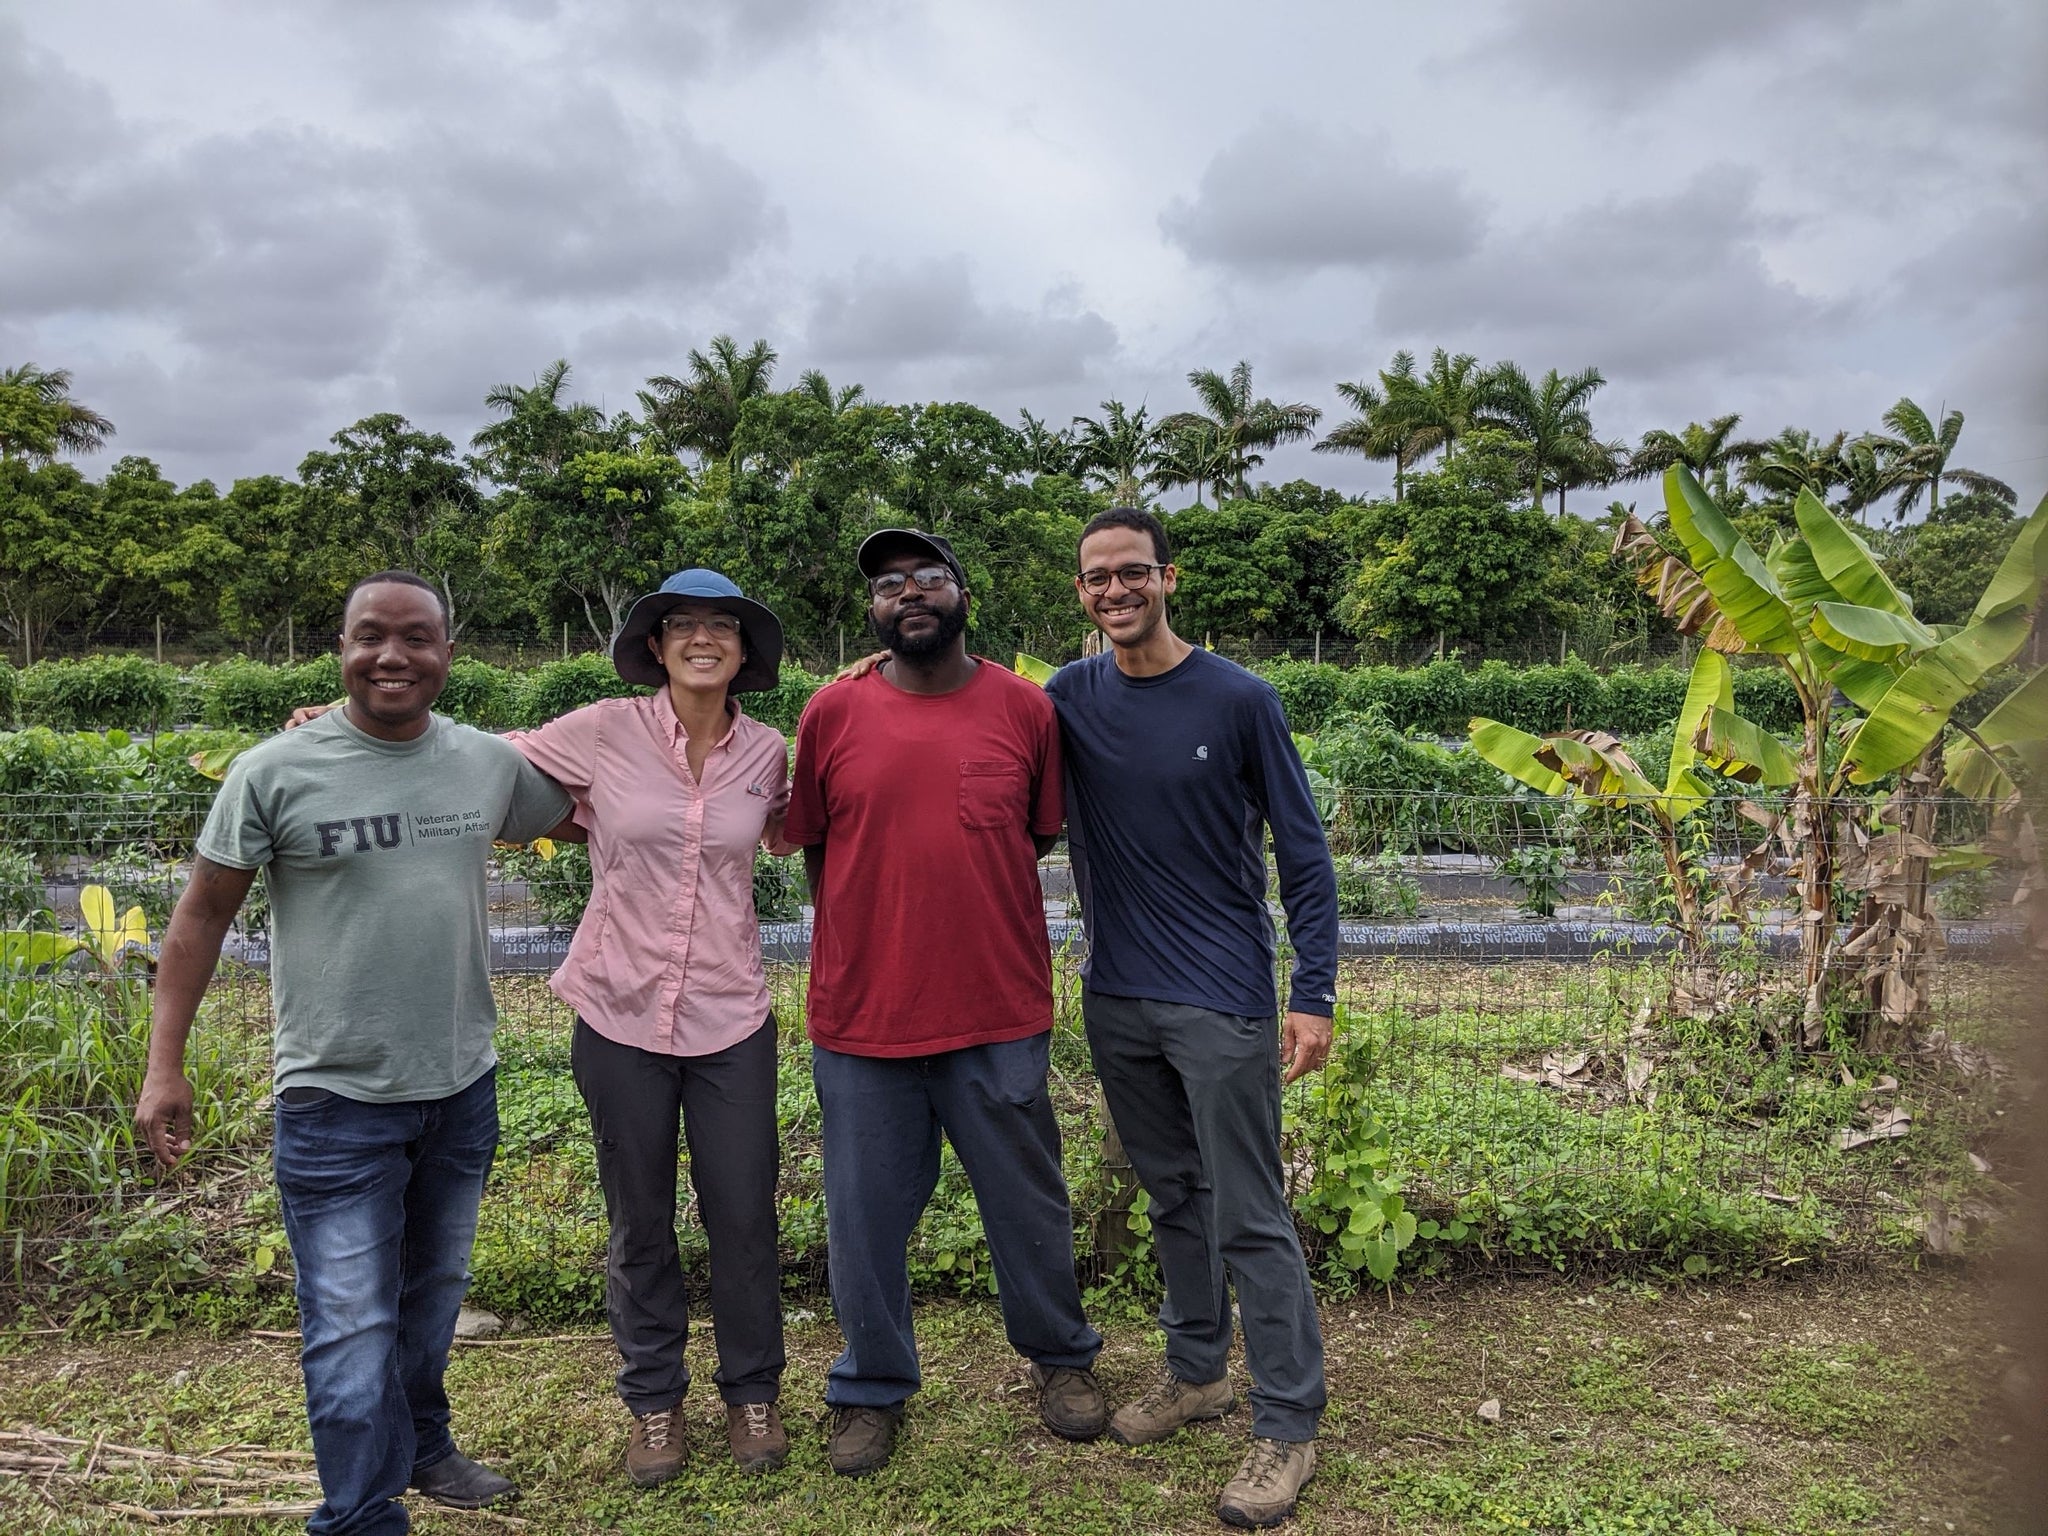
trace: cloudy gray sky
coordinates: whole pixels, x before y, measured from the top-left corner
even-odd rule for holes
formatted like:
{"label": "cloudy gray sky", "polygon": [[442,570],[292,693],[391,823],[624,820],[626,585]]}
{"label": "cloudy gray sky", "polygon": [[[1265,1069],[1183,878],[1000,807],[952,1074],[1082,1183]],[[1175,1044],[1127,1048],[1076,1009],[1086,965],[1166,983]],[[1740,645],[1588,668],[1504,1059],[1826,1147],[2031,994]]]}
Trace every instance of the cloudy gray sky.
{"label": "cloudy gray sky", "polygon": [[[1607,373],[1595,419],[1608,436],[1739,410],[1748,430],[1866,428],[1901,394],[1967,411],[1961,461],[2014,482],[2029,505],[2048,483],[2048,154],[2039,82],[2048,74],[2048,7],[2035,0],[1715,0],[1497,0],[1429,7],[1360,0],[1255,9],[1206,1],[958,5],[926,0],[475,0],[185,0],[0,0],[0,361],[70,368],[78,395],[116,420],[118,451],[152,454],[178,479],[283,471],[359,415],[393,408],[462,440],[483,421],[482,393],[568,356],[577,395],[618,408],[715,332],[772,339],[789,380],[810,365],[892,401],[958,398],[1063,419],[1111,395],[1164,412],[1189,403],[1185,372],[1250,359],[1260,392],[1335,408],[1333,380],[1368,377],[1400,346]],[[1385,484],[1383,468],[1293,452],[1272,467],[1363,490]]]}

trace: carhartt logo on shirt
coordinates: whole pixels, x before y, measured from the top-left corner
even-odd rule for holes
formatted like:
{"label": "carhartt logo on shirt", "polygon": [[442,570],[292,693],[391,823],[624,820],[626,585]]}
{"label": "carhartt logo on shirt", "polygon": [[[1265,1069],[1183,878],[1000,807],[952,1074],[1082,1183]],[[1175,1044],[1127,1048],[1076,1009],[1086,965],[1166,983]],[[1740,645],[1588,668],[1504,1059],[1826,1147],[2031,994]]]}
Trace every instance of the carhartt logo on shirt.
{"label": "carhartt logo on shirt", "polygon": [[1200,745],[1195,749],[1194,756],[1195,760],[1208,760],[1209,750],[1206,745]]}

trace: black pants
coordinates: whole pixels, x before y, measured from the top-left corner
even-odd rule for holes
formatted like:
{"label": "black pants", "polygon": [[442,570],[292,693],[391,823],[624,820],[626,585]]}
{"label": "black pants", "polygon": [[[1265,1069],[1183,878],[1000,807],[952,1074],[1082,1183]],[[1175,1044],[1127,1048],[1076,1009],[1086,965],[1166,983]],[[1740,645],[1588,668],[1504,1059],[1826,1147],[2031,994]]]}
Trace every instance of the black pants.
{"label": "black pants", "polygon": [[612,1042],[578,1019],[572,1041],[572,1071],[593,1123],[599,1176],[608,1216],[607,1309],[611,1332],[625,1363],[616,1378],[620,1397],[635,1414],[670,1409],[680,1401],[691,1380],[684,1355],[688,1324],[684,1276],[675,1236],[679,1118],[689,1151],[692,1182],[709,1246],[711,1310],[719,1366],[714,1379],[728,1404],[775,1401],[784,1364],[775,1192],[779,1167],[775,1100],[777,1031],[773,1014],[751,1036],[722,1051],[702,1057],[671,1057]]}

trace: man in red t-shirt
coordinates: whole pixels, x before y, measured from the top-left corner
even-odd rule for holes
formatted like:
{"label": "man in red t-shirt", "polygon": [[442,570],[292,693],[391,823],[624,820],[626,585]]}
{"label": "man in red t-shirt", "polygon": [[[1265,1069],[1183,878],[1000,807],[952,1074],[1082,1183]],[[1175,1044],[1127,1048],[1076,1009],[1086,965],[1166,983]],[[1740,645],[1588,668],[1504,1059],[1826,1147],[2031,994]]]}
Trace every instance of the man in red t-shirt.
{"label": "man in red t-shirt", "polygon": [[802,715],[785,837],[804,847],[815,912],[808,1018],[823,1131],[831,1290],[846,1348],[828,1373],[829,1457],[836,1472],[858,1476],[888,1461],[908,1397],[921,1382],[910,1311],[906,1245],[937,1183],[941,1133],[951,1142],[977,1196],[1009,1340],[1031,1362],[1043,1422],[1066,1439],[1092,1440],[1107,1427],[1107,1405],[1091,1368],[1102,1341],[1084,1317],[1073,1264],[1071,1214],[1047,1083],[1052,1007],[1049,948],[1036,862],[1059,835],[1063,813],[1059,735],[1051,703],[1037,686],[965,650],[969,596],[962,567],[944,538],[899,528],[870,535],[856,557],[870,590],[870,623],[892,658],[880,669],[821,689]]}

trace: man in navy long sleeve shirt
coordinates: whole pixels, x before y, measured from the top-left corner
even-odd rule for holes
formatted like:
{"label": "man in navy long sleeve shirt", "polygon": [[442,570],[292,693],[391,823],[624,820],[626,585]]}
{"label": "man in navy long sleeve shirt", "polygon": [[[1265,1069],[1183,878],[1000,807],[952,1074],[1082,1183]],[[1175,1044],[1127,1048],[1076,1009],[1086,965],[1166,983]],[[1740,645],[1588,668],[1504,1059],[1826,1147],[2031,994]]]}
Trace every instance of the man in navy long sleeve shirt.
{"label": "man in navy long sleeve shirt", "polygon": [[[1218,1514],[1231,1525],[1265,1526],[1286,1518],[1314,1468],[1314,1438],[1326,1398],[1315,1300],[1282,1183],[1279,1116],[1283,1058],[1288,1082],[1322,1066],[1330,1048],[1337,947],[1336,882],[1318,814],[1274,689],[1240,667],[1189,645],[1172,632],[1164,610],[1176,578],[1163,525],[1146,511],[1115,507],[1087,524],[1078,550],[1080,600],[1112,648],[1062,669],[1047,688],[1060,715],[1066,761],[1069,840],[1088,939],[1082,1006],[1092,1053],[1119,1136],[1150,1199],[1149,1213],[1166,1288],[1167,1371],[1159,1387],[1115,1414],[1111,1433],[1129,1445],[1151,1442],[1235,1405],[1226,1365],[1232,1330],[1226,1280],[1236,1287],[1252,1384],[1254,1446],[1218,1501]],[[1266,903],[1265,827],[1271,827],[1296,964],[1284,1023],[1275,1031],[1274,930]]]}

